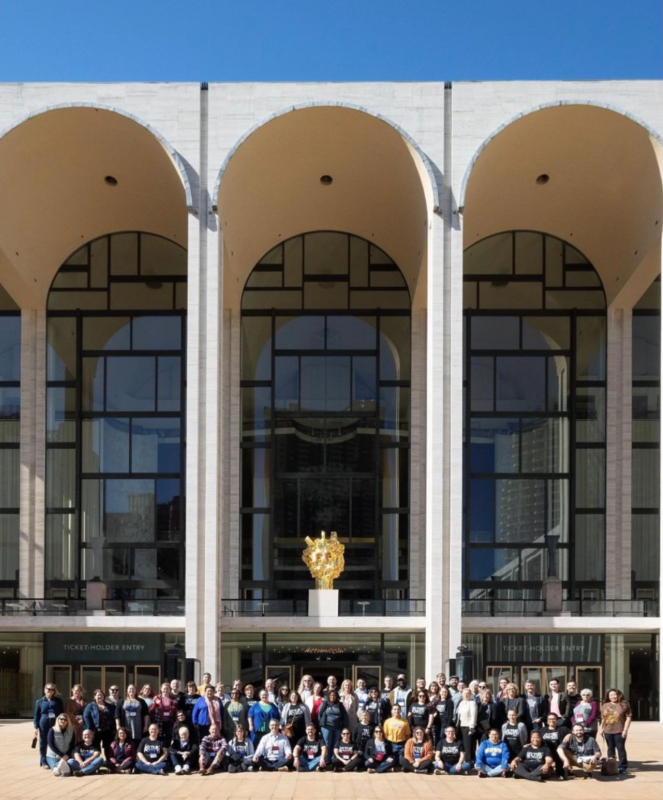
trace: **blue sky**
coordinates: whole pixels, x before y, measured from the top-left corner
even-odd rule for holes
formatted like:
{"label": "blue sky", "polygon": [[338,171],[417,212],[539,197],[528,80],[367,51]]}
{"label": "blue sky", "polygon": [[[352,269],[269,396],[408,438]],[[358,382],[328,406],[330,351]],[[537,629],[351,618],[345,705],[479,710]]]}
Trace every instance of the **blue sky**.
{"label": "blue sky", "polygon": [[659,0],[410,0],[188,0],[0,0],[0,81],[331,81],[486,80],[659,79],[663,77],[663,3]]}

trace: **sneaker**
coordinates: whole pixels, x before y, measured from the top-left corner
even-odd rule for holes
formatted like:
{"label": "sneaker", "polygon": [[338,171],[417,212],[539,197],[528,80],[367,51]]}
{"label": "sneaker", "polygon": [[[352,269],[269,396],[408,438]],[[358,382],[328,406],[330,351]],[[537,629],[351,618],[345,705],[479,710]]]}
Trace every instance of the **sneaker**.
{"label": "sneaker", "polygon": [[288,767],[284,765],[285,766],[279,767],[277,771],[282,772],[287,772],[289,771]]}
{"label": "sneaker", "polygon": [[176,775],[178,775],[182,773],[182,768],[180,765],[176,765],[174,771]]}
{"label": "sneaker", "polygon": [[157,773],[157,775],[162,776],[167,776],[167,772],[164,770],[159,770]]}
{"label": "sneaker", "polygon": [[256,770],[255,769],[253,765],[252,765],[248,767],[246,771],[248,772],[252,772]]}
{"label": "sneaker", "polygon": [[74,772],[74,776],[78,778],[80,778],[84,777],[84,773],[82,771],[78,770]]}
{"label": "sneaker", "polygon": [[377,771],[375,769],[371,768],[370,768],[367,770],[368,774],[373,774]]}
{"label": "sneaker", "polygon": [[[182,773],[185,774],[190,774],[191,772],[191,770],[189,764],[185,764],[183,768],[182,766]],[[176,771],[177,773],[177,768]]]}
{"label": "sneaker", "polygon": [[54,776],[58,777],[62,775],[61,770],[60,771],[59,767],[54,767],[52,771]]}
{"label": "sneaker", "polygon": [[435,769],[433,774],[439,776],[444,774],[444,771],[439,769]]}
{"label": "sneaker", "polygon": [[480,770],[478,773],[478,777],[481,778],[486,778],[488,777],[487,773],[484,772]]}

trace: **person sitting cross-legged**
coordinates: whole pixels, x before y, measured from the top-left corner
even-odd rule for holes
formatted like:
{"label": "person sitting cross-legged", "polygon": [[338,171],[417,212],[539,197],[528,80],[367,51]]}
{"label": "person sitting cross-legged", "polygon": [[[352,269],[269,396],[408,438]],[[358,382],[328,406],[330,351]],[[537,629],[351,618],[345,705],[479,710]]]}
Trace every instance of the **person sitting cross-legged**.
{"label": "person sitting cross-legged", "polygon": [[341,732],[341,739],[334,749],[334,754],[332,760],[332,764],[335,770],[349,772],[355,770],[363,764],[363,759],[361,758],[355,743],[352,741],[350,729],[344,726]]}
{"label": "person sitting cross-legged", "polygon": [[201,775],[211,775],[215,770],[220,771],[225,765],[225,757],[228,747],[226,740],[221,734],[219,726],[213,722],[209,727],[209,734],[202,739],[199,749],[199,767]]}
{"label": "person sitting cross-legged", "polygon": [[365,759],[365,765],[368,773],[381,773],[393,769],[396,764],[396,760],[393,754],[391,743],[385,738],[383,729],[381,725],[376,725],[374,731],[374,738],[368,741],[366,744],[364,755]]}
{"label": "person sitting cross-legged", "polygon": [[602,751],[593,736],[586,735],[584,725],[578,722],[572,726],[572,732],[564,737],[558,749],[558,754],[562,761],[565,770],[570,771],[572,767],[581,767],[584,773],[583,778],[591,778]]}
{"label": "person sitting cross-legged", "polygon": [[254,764],[267,771],[282,771],[287,772],[292,762],[292,749],[288,738],[283,734],[279,733],[279,720],[271,719],[269,723],[269,733],[262,737],[253,757]]}
{"label": "person sitting cross-legged", "polygon": [[87,729],[83,731],[83,741],[74,747],[74,758],[78,763],[79,768],[73,772],[76,777],[82,777],[93,774],[99,770],[104,764],[104,759],[101,753],[100,747],[94,743],[94,734],[92,730]]}
{"label": "person sitting cross-legged", "polygon": [[196,743],[192,741],[191,734],[188,725],[182,725],[176,732],[169,749],[169,753],[170,761],[173,766],[176,775],[190,775],[192,771],[196,769],[198,765],[198,747]]}
{"label": "person sitting cross-legged", "polygon": [[159,726],[154,723],[149,726],[148,732],[148,736],[142,739],[138,747],[135,767],[135,771],[154,775],[167,776],[167,767],[168,749],[166,745],[159,737]]}
{"label": "person sitting cross-legged", "polygon": [[247,734],[246,728],[241,724],[236,726],[234,738],[229,742],[227,756],[228,772],[233,773],[249,771],[253,771],[254,769],[252,758],[255,752],[253,744]]}
{"label": "person sitting cross-legged", "polygon": [[456,734],[456,729],[454,725],[447,725],[444,732],[445,736],[437,744],[435,753],[434,774],[439,775],[449,774],[454,775],[463,774],[467,774],[471,768],[471,762],[465,760],[466,756],[462,740],[458,740]]}
{"label": "person sitting cross-legged", "polygon": [[433,759],[434,755],[432,743],[425,739],[425,731],[423,727],[418,726],[414,728],[413,735],[406,743],[404,753],[400,760],[401,767],[407,772],[412,772],[420,774],[429,774],[433,765]]}
{"label": "person sitting cross-legged", "polygon": [[538,730],[532,730],[530,744],[524,747],[516,758],[512,761],[511,766],[515,778],[521,778],[541,782],[549,776],[552,770],[553,760],[549,748],[542,744],[542,733]]}
{"label": "person sitting cross-legged", "polygon": [[478,773],[478,777],[482,778],[491,777],[507,777],[509,770],[509,749],[506,743],[500,740],[500,732],[496,729],[491,729],[489,733],[489,738],[481,743],[477,751],[476,766]]}
{"label": "person sitting cross-legged", "polygon": [[316,727],[313,723],[306,724],[306,735],[299,740],[294,749],[294,755],[293,766],[299,772],[309,772],[317,770],[324,770],[328,762],[327,749],[324,741],[318,733]]}

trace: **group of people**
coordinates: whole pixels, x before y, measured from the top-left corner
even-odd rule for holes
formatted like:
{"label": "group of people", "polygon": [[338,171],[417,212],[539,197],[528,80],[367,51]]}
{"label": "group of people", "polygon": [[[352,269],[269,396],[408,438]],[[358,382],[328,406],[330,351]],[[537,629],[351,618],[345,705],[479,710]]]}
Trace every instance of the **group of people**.
{"label": "group of people", "polygon": [[100,772],[190,775],[195,773],[270,771],[365,770],[372,774],[400,770],[419,774],[468,775],[473,768],[480,777],[512,777],[540,781],[553,776],[563,780],[573,776],[573,767],[589,778],[602,759],[598,736],[604,736],[609,760],[618,757],[618,772],[625,773],[628,766],[625,744],[632,718],[630,707],[619,690],[610,689],[603,703],[597,703],[587,688],[578,693],[573,681],[562,691],[557,680],[551,680],[545,696],[529,680],[522,695],[515,684],[503,679],[495,696],[484,682],[472,681],[466,686],[458,677],[441,674],[427,686],[421,677],[411,689],[404,674],[386,677],[382,689],[358,679],[357,686],[330,675],[325,686],[306,674],[296,690],[268,679],[261,690],[236,679],[229,690],[206,672],[200,686],[190,680],[183,691],[178,679],[163,683],[157,696],[150,685],[128,686],[123,699],[117,686],[110,686],[108,695],[98,688],[88,703],[81,685],[75,685],[66,704],[53,683],[45,684],[44,695],[35,704],[34,735],[39,744],[41,766],[59,776],[85,776]]}

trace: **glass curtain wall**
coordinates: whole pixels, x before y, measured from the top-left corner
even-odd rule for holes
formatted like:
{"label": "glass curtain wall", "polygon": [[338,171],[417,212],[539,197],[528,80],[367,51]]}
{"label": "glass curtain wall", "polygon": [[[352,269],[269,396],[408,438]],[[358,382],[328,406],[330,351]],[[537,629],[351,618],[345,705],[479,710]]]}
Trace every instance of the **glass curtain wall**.
{"label": "glass curtain wall", "polygon": [[109,585],[109,597],[132,599],[184,596],[184,465],[186,306],[187,253],[180,245],[152,234],[132,232],[105,236],[85,244],[66,261],[53,280],[48,302],[46,503],[46,592],[66,591],[77,597],[84,593],[85,582],[98,576]]}
{"label": "glass curtain wall", "polygon": [[19,550],[19,508],[20,386],[20,345],[21,323],[19,308],[0,285],[0,593],[11,596],[18,588]]}
{"label": "glass curtain wall", "polygon": [[660,505],[660,408],[661,284],[659,276],[635,307],[633,313],[633,328],[632,373],[633,377],[632,418],[632,564],[634,598],[659,599]]}
{"label": "glass curtain wall", "polygon": [[602,588],[605,574],[605,418],[606,340],[605,296],[599,277],[590,263],[573,246],[552,236],[530,231],[509,231],[479,241],[466,250],[464,260],[465,353],[464,523],[463,585],[465,599],[541,599],[542,582],[548,571],[547,541],[555,544],[556,572],[569,599],[578,596],[582,589]]}
{"label": "glass curtain wall", "polygon": [[378,247],[358,237],[339,232],[312,232],[292,238],[271,250],[252,271],[242,297],[242,413],[241,564],[240,587],[244,598],[302,598],[314,584],[301,558],[305,537],[335,530],[345,546],[345,571],[335,585],[356,597],[407,597],[408,585],[410,374],[410,295],[398,266]]}

